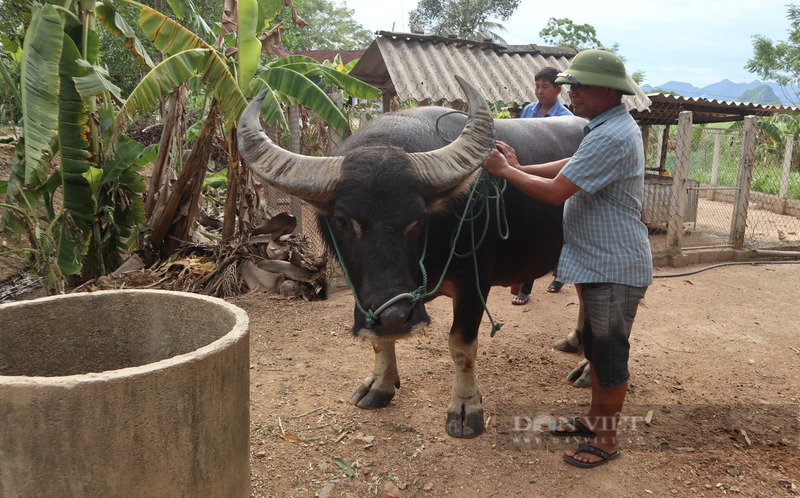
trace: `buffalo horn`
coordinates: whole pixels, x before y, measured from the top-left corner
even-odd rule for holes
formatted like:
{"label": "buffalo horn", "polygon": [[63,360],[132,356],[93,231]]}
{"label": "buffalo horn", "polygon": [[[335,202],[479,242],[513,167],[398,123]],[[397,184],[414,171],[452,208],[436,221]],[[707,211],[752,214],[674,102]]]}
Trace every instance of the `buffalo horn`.
{"label": "buffalo horn", "polygon": [[285,192],[310,202],[328,202],[334,198],[336,185],[341,174],[343,157],[315,157],[296,154],[275,145],[262,129],[259,120],[259,115],[263,100],[268,90],[264,90],[248,104],[240,119],[238,131],[239,151],[256,175],[268,183]]}
{"label": "buffalo horn", "polygon": [[433,151],[409,154],[418,176],[422,182],[424,193],[428,195],[439,193],[457,186],[479,168],[494,146],[494,124],[490,109],[486,101],[470,83],[456,75],[456,79],[466,95],[469,111],[465,127],[455,141],[444,147]]}

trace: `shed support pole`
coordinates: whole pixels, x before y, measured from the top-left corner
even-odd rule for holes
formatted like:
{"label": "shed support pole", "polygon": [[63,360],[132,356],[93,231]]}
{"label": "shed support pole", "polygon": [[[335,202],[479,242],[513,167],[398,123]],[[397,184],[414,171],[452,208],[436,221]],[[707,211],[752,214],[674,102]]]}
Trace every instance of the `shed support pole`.
{"label": "shed support pole", "polygon": [[739,250],[743,248],[745,235],[753,168],[755,163],[755,147],[757,130],[756,126],[757,116],[747,116],[744,120],[744,137],[742,141],[742,146],[737,183],[738,190],[734,202],[734,209],[731,226],[730,242],[734,249]]}
{"label": "shed support pole", "polygon": [[790,176],[791,168],[791,162],[793,150],[794,135],[788,135],[786,141],[786,146],[784,154],[782,177],[779,194],[779,198],[781,199],[781,214],[786,214],[787,206],[787,199]]}
{"label": "shed support pole", "polygon": [[389,89],[385,89],[382,93],[382,111],[383,113],[387,113],[391,111],[391,97]]}
{"label": "shed support pole", "polygon": [[[716,187],[718,182],[718,174],[720,157],[721,145],[721,137],[722,131],[718,129],[715,132],[715,136],[714,149],[712,163],[712,170],[710,182],[710,187]],[[710,199],[714,200],[716,192],[712,189]]]}
{"label": "shed support pole", "polygon": [[670,196],[669,217],[667,224],[667,249],[679,253],[682,246],[683,228],[688,202],[688,193],[687,189],[692,137],[692,112],[683,110],[679,115],[678,122],[678,131],[676,149],[676,158],[673,176],[672,195]]}
{"label": "shed support pole", "polygon": [[665,171],[666,159],[668,149],[669,133],[669,129],[670,125],[666,125],[661,129],[659,131],[657,152],[656,157],[659,174]]}

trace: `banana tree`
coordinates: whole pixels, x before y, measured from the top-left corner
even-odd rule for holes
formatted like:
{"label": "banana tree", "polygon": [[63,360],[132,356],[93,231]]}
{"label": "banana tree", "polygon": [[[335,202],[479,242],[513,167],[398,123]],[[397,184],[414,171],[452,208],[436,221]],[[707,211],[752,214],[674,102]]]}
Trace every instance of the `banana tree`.
{"label": "banana tree", "polygon": [[[320,87],[308,78],[318,76],[364,98],[376,98],[378,90],[336,70],[326,67],[307,57],[286,57],[265,65],[260,65],[262,52],[271,50],[280,31],[280,26],[264,31],[283,6],[283,0],[227,0],[222,29],[213,47],[196,34],[155,10],[141,6],[139,24],[148,38],[166,57],[139,84],[130,95],[119,116],[120,124],[155,106],[179,85],[197,76],[205,90],[213,95],[216,105],[211,107],[219,114],[229,148],[230,162],[223,237],[227,239],[233,236],[239,203],[240,180],[248,171],[241,169],[235,138],[235,128],[248,99],[262,90],[269,90],[261,112],[268,124],[284,121],[279,101],[306,106],[336,129],[347,126],[347,120]],[[180,181],[160,200],[148,224],[152,231],[150,240],[153,250],[165,257],[175,249],[175,241],[186,240],[192,223],[174,222],[180,217],[193,218],[197,211],[196,200],[202,184],[200,170],[205,171],[208,154],[194,149],[208,147],[209,140],[196,142],[190,156],[198,161],[185,165],[181,175],[190,175],[194,180]],[[206,123],[215,123],[215,115],[206,117]]]}

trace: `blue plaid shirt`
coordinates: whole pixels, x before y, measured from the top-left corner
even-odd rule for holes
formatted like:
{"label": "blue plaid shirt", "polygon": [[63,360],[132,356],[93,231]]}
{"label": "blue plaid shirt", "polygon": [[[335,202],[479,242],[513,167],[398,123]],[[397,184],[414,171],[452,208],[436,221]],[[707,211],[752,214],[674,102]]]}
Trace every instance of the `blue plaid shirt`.
{"label": "blue plaid shirt", "polygon": [[557,271],[558,279],[566,283],[614,283],[635,286],[648,286],[652,284],[652,259],[646,226],[640,221],[644,192],[644,159],[641,133],[639,127],[621,103],[590,120],[585,129],[585,136],[578,150],[560,172],[581,189],[566,201],[564,208],[564,243]]}
{"label": "blue plaid shirt", "polygon": [[572,116],[573,114],[560,103],[557,99],[555,102],[544,116],[540,116],[540,102],[531,103],[524,107],[522,112],[519,118],[534,118],[558,116],[564,116],[562,115]]}

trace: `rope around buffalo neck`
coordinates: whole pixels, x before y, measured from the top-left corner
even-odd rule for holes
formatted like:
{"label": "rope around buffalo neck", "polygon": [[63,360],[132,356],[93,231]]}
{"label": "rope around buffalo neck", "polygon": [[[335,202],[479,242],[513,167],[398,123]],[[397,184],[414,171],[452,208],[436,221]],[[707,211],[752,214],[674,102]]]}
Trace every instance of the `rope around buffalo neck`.
{"label": "rope around buffalo neck", "polygon": [[[503,195],[506,185],[504,179],[501,184],[484,169],[471,187],[467,202],[451,238],[451,250],[438,282],[432,291],[427,292],[427,272],[424,265],[424,260],[427,251],[428,233],[427,222],[422,253],[418,263],[423,277],[422,285],[413,291],[395,296],[375,310],[365,310],[359,298],[343,259],[329,220],[325,218],[334,248],[357,307],[365,316],[368,330],[378,323],[380,313],[400,299],[408,299],[413,304],[437,294],[454,256],[460,258],[472,256],[475,275],[476,289],[483,307],[491,323],[491,338],[502,328],[503,323],[495,323],[480,289],[477,255],[477,251],[488,232],[490,219],[489,204],[493,199],[496,204],[497,229],[500,239],[507,240],[509,232]],[[469,222],[471,235],[471,249],[463,254],[456,253],[456,246],[465,222]],[[475,239],[475,223],[483,212],[486,213],[484,225],[479,241]]]}

